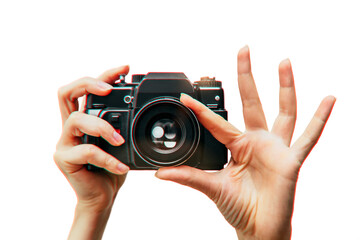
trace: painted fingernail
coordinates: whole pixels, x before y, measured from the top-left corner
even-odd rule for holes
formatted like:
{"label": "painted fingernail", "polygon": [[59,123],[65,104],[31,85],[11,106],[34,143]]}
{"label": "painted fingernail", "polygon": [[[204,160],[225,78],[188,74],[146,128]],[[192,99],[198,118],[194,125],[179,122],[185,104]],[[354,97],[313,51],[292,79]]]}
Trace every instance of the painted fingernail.
{"label": "painted fingernail", "polygon": [[97,83],[98,87],[102,89],[103,90],[108,90],[112,89],[112,85],[109,84],[102,81],[98,81]]}
{"label": "painted fingernail", "polygon": [[115,141],[119,144],[121,144],[125,142],[124,138],[116,131],[113,132],[113,137]]}
{"label": "painted fingernail", "polygon": [[120,162],[117,166],[117,170],[121,173],[124,174],[128,172],[129,171],[129,167],[121,163]]}

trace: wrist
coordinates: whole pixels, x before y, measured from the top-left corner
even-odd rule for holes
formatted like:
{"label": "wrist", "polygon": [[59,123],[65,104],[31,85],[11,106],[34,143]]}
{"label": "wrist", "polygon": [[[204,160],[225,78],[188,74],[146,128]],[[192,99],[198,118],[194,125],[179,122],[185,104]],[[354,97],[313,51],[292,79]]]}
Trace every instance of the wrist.
{"label": "wrist", "polygon": [[289,225],[289,226],[280,230],[272,232],[273,231],[267,232],[268,231],[263,231],[260,235],[255,232],[251,234],[249,232],[245,232],[239,229],[235,229],[237,234],[238,240],[252,240],[267,239],[272,240],[270,239],[279,240],[290,240],[291,238],[291,225]]}
{"label": "wrist", "polygon": [[79,240],[84,239],[101,239],[111,212],[112,206],[106,208],[100,209],[96,206],[95,208],[90,206],[86,204],[78,203],[75,210],[75,214],[73,224],[68,239],[75,239]]}
{"label": "wrist", "polygon": [[77,203],[76,208],[75,210],[82,213],[86,213],[101,214],[106,212],[111,211],[114,201],[104,200],[96,199],[86,200],[82,200],[78,199]]}
{"label": "wrist", "polygon": [[114,203],[98,204],[91,204],[87,202],[78,201],[78,202],[75,209],[75,218],[77,214],[80,216],[84,215],[99,216],[106,215],[110,214],[113,204]]}
{"label": "wrist", "polygon": [[254,236],[250,236],[246,234],[245,234],[240,230],[236,229],[236,235],[237,233],[238,240],[255,240],[258,239]]}

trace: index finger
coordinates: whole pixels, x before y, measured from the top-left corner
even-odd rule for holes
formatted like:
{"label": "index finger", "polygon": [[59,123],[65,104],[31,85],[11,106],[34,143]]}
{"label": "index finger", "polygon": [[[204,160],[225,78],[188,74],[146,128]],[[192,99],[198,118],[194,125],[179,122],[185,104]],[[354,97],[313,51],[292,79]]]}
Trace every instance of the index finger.
{"label": "index finger", "polygon": [[189,107],[193,111],[200,122],[219,142],[223,143],[226,147],[232,142],[237,139],[242,133],[236,128],[231,124],[219,115],[214,112],[208,108],[200,102],[185,94],[181,94],[180,100],[185,106]]}
{"label": "index finger", "polygon": [[126,66],[121,66],[116,68],[110,69],[101,74],[98,78],[101,82],[102,81],[112,84],[110,83],[114,83],[117,79],[118,80],[120,75],[127,75],[129,71],[129,65],[124,65]]}
{"label": "index finger", "polygon": [[129,72],[129,66],[127,65],[112,69],[105,72],[97,78],[85,77],[71,83],[59,89],[58,94],[60,108],[62,119],[63,125],[71,113],[79,110],[78,98],[90,93],[97,95],[104,96],[110,93],[112,88],[110,84],[115,82],[118,79],[119,75],[126,74]]}

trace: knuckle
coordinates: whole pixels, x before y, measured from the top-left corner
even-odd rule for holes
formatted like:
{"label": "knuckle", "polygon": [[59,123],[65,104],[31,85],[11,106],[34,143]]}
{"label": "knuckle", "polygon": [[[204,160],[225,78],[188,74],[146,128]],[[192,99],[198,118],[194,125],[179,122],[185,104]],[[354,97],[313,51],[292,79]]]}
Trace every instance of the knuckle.
{"label": "knuckle", "polygon": [[68,119],[68,122],[72,125],[76,125],[81,121],[82,113],[78,111],[75,111],[71,113]]}
{"label": "knuckle", "polygon": [[260,98],[253,97],[251,98],[244,99],[244,101],[242,101],[244,109],[245,108],[257,108],[262,107],[261,103],[259,99]]}
{"label": "knuckle", "polygon": [[86,159],[94,159],[96,154],[97,149],[96,146],[89,144],[90,145],[86,145],[85,150],[83,152],[83,157]]}
{"label": "knuckle", "polygon": [[111,136],[112,132],[113,132],[113,128],[112,125],[111,125],[107,122],[105,120],[101,119],[102,121],[98,124],[100,125],[99,128],[101,132],[101,133],[103,136],[106,135]]}
{"label": "knuckle", "polygon": [[111,156],[107,154],[106,154],[104,158],[104,167],[106,168],[110,168],[113,164],[113,160]]}
{"label": "knuckle", "polygon": [[87,86],[94,83],[96,80],[97,79],[87,76],[85,77],[83,77],[78,80],[78,84],[80,88],[86,88],[86,86]]}
{"label": "knuckle", "polygon": [[60,156],[59,151],[55,151],[53,155],[53,159],[56,164],[58,165],[58,163],[60,158],[59,154]]}
{"label": "knuckle", "polygon": [[85,82],[89,80],[89,79],[93,79],[91,77],[87,76],[81,78],[77,81],[84,82],[85,80]]}
{"label": "knuckle", "polygon": [[64,153],[61,151],[58,150],[54,152],[53,156],[53,160],[56,166],[62,171],[63,171],[62,168],[62,167],[64,164]]}
{"label": "knuckle", "polygon": [[180,179],[181,178],[183,182],[184,183],[189,186],[192,186],[194,181],[192,174],[191,174],[188,172],[182,172],[181,175]]}
{"label": "knuckle", "polygon": [[65,99],[68,94],[68,85],[64,85],[66,86],[63,86],[59,88],[57,93],[58,95],[59,100],[63,99],[64,97]]}
{"label": "knuckle", "polygon": [[62,135],[57,143],[55,148],[56,150],[56,152],[55,153],[59,151],[63,146],[62,140],[63,134]]}
{"label": "knuckle", "polygon": [[85,77],[83,77],[69,84],[63,86],[58,89],[58,95],[59,99],[68,98],[71,94],[73,89],[76,87],[78,88],[88,84],[88,83],[96,81],[94,80],[96,79],[87,76]]}

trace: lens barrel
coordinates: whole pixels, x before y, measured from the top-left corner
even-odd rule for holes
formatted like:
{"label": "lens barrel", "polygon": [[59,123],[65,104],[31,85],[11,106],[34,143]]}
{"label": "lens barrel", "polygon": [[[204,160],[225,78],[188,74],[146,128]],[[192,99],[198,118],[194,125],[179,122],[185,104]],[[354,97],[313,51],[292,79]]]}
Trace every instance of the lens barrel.
{"label": "lens barrel", "polygon": [[194,153],[199,145],[200,135],[200,128],[199,123],[194,113],[177,99],[173,98],[159,98],[151,101],[144,105],[137,113],[133,121],[131,133],[131,140],[134,150],[142,159],[150,164],[158,167],[167,166],[174,166],[182,164],[188,160]]}

